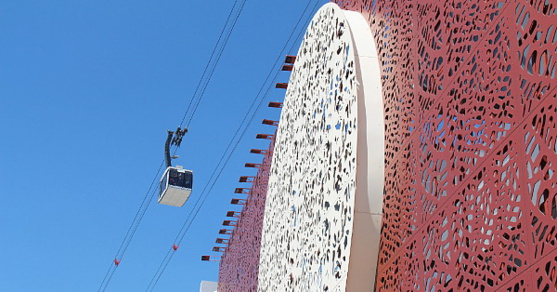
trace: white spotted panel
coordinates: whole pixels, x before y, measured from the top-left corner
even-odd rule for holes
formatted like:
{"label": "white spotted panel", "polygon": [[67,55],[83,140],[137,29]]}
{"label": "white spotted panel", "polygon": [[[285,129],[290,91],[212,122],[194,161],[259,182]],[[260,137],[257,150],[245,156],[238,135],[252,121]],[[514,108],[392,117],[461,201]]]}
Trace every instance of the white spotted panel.
{"label": "white spotted panel", "polygon": [[[358,143],[358,93],[363,97],[362,81],[357,74],[361,74],[362,69],[356,68],[359,63],[345,12],[331,2],[322,7],[315,16],[308,28],[298,54],[288,87],[278,130],[269,180],[261,247],[258,291],[346,291],[350,253],[353,236],[356,189],[357,146],[362,143],[368,151],[370,139],[365,134],[360,138],[369,142]],[[363,201],[379,202],[375,213],[363,208],[369,214],[381,215],[383,149],[372,149],[381,154],[379,172],[368,171],[379,176],[380,189],[373,195],[378,195],[379,199]],[[377,85],[381,108],[375,108],[374,113],[378,113],[376,126],[379,130],[374,137],[381,141],[378,145],[382,148],[383,134],[382,102],[380,85]],[[367,180],[366,187],[361,196],[368,196]],[[360,167],[367,168],[368,156]],[[369,278],[373,277],[375,271],[369,271]],[[373,48],[373,40],[369,32],[369,38]],[[368,124],[367,131],[372,130]],[[377,251],[368,250],[371,254]],[[375,239],[380,240],[377,233]]]}

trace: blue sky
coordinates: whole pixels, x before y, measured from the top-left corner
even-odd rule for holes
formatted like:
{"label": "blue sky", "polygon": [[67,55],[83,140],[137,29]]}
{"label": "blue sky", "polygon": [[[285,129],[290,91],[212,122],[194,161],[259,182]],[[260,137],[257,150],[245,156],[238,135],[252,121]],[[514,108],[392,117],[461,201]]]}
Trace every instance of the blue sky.
{"label": "blue sky", "polygon": [[[234,1],[192,1],[96,0],[35,1],[21,0],[0,2],[0,182],[0,291],[96,291],[100,284],[163,158],[163,147],[167,129],[174,129],[180,122]],[[177,163],[195,171],[194,193],[183,209],[159,205],[153,200],[123,260],[106,291],[144,291],[189,213],[201,189],[205,185],[306,5],[306,1],[285,0],[281,1],[248,1],[179,151]],[[243,168],[244,162],[261,162],[261,155],[249,154],[250,148],[267,148],[268,142],[255,139],[255,133],[271,133],[275,128],[259,124],[263,118],[278,119],[279,110],[266,108],[268,101],[282,101],[284,90],[273,89],[268,94],[252,125],[217,182],[175,256],[154,291],[198,291],[201,280],[217,280],[218,263],[200,262],[200,255],[209,254],[227,210],[236,210],[229,203],[241,175],[256,174],[253,170]],[[287,82],[288,73],[280,73],[276,82]]]}

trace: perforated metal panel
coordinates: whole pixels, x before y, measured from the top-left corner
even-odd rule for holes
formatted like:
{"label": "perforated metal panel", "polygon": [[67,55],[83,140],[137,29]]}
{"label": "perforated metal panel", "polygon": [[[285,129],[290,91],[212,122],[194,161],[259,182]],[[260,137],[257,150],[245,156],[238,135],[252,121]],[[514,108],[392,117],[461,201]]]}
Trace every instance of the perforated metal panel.
{"label": "perforated metal panel", "polygon": [[[553,1],[425,1],[337,0],[338,4],[345,9],[361,12],[368,21],[376,43],[381,67],[385,125],[385,182],[384,211],[376,291],[553,291],[557,289],[557,179],[555,175],[557,159],[557,96],[555,81],[557,53],[557,4]],[[238,282],[242,274],[252,285],[257,271],[241,274],[222,269],[224,264],[254,267],[254,261],[226,262],[224,258],[221,267],[221,278]],[[302,275],[285,270],[284,275],[296,285],[307,282]],[[323,290],[324,285],[315,285],[310,291]],[[277,257],[287,255],[277,250]]]}
{"label": "perforated metal panel", "polygon": [[273,138],[258,170],[258,172],[252,183],[240,216],[239,217],[233,233],[228,242],[226,251],[223,255],[219,268],[219,277],[218,292],[224,292],[243,291],[248,292],[253,291],[257,291],[261,240],[261,235],[268,182],[269,172],[271,165],[274,146],[274,138]]}
{"label": "perforated metal panel", "polygon": [[386,163],[384,212],[380,259],[376,287],[378,291],[459,291],[554,291],[557,287],[557,197],[557,179],[554,172],[557,166],[557,101],[555,75],[557,56],[557,4],[553,1],[354,1],[335,1],[344,8],[362,12],[367,18],[377,43],[383,79],[386,131]]}
{"label": "perforated metal panel", "polygon": [[357,106],[357,85],[354,47],[346,18],[337,5],[329,4],[321,8],[310,23],[299,51],[289,83],[279,124],[270,175],[262,237],[259,282],[259,291],[345,291],[353,229],[354,205],[356,182]]}

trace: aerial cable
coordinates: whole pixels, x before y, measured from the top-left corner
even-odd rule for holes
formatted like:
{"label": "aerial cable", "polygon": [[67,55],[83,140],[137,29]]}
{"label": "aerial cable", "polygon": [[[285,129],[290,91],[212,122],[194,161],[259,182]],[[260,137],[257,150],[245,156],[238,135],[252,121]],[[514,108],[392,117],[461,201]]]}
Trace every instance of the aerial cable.
{"label": "aerial cable", "polygon": [[[287,42],[286,42],[265,79],[255,98],[253,100],[247,112],[228,145],[211,176],[209,180],[210,183],[223,160],[226,158],[225,162],[222,167],[217,176],[213,181],[208,193],[210,193],[216,181],[220,176],[230,157],[245,134],[249,126],[252,122],[257,111],[261,106],[264,99],[260,98],[266,96],[272,87],[267,84],[268,80],[276,80],[277,77],[280,71],[275,69],[283,58],[286,49],[311,3],[311,1],[309,1],[288,38]],[[177,236],[175,242],[180,244],[188,230],[191,223],[186,227],[186,224],[189,220],[190,216],[189,215],[179,233],[179,235],[183,232],[183,236]],[[248,123],[243,128],[243,130],[233,147],[227,158],[226,154],[229,150],[245,122],[248,118],[248,115],[250,117]],[[260,100],[255,111],[251,112],[259,98]],[[203,196],[209,183],[204,188],[201,193]],[[193,209],[197,206],[199,201],[202,196],[200,196]],[[264,88],[267,88],[264,95],[261,94]],[[201,207],[206,199],[206,195],[200,206]],[[292,49],[296,43],[294,41],[290,49]],[[302,34],[302,30],[296,39],[297,40]],[[275,73],[272,79],[270,78],[274,71]],[[196,217],[198,210],[193,217],[192,220]],[[319,3],[317,0],[314,10]]]}
{"label": "aerial cable", "polygon": [[[153,187],[159,177],[165,161],[168,164],[167,154],[165,152],[165,159],[161,164],[150,186],[129,227],[109,268],[102,281],[98,291],[105,291],[111,280],[116,270],[123,258],[149,206],[149,203],[157,192]],[[213,74],[233,30],[236,23],[247,0],[243,0],[241,7],[235,15],[233,21],[234,25],[229,28],[229,23],[240,0],[236,0],[233,5],[213,50],[210,58],[206,66],[204,71],[181,122],[179,130],[186,118],[199,89],[203,83],[203,79],[208,79],[203,88],[203,92],[195,104],[197,108],[203,96],[205,89]],[[217,50],[224,34],[225,37],[224,42],[220,47],[218,54],[218,59],[213,63],[207,78],[206,75],[213,60],[217,54]],[[177,150],[180,145],[181,139],[181,135],[178,143],[171,142],[175,147],[174,154]],[[183,131],[187,131],[187,127]]]}
{"label": "aerial cable", "polygon": [[112,276],[116,267],[112,262],[111,262],[104,277],[98,290],[99,291],[104,291],[105,287],[105,283],[107,283],[108,279],[110,279]]}
{"label": "aerial cable", "polygon": [[[282,59],[287,48],[290,42],[312,1],[309,1],[281,51],[262,85],[239,126],[219,161],[207,183],[204,187],[201,193],[177,235],[174,242],[173,247],[169,249],[150,282],[146,291],[153,291],[155,287],[174,255],[174,253],[181,244],[191,225],[204,204],[227,164],[253,120],[257,111],[261,106],[264,99],[263,97],[267,95],[271,88],[268,84],[272,74],[276,72],[271,80],[275,81],[280,71],[275,69]],[[300,38],[303,34],[303,28],[298,34],[294,41],[291,45],[290,50],[292,50]],[[317,0],[313,8],[314,14],[316,9],[319,4]],[[305,24],[308,25],[312,15],[311,13]],[[259,101],[254,111],[252,111],[258,99]],[[265,95],[260,95],[266,87]],[[238,140],[236,138],[241,130]],[[247,119],[247,124],[243,125]],[[231,147],[231,145],[233,150],[229,151]]]}
{"label": "aerial cable", "polygon": [[[173,256],[174,255],[173,248],[169,248],[163,260],[160,264],[155,274],[147,287],[146,291],[152,291],[158,282],[163,272],[168,264],[168,263]],[[175,248],[174,251],[176,250]]]}
{"label": "aerial cable", "polygon": [[[208,78],[204,85],[199,98],[195,104],[193,111],[189,118],[187,123],[186,124],[186,128],[188,127],[196,112],[200,103],[204,96],[204,94],[211,80],[216,67],[220,60],[224,50],[225,46],[226,46],[231,35],[231,32],[234,28],[239,18],[240,17],[235,17],[234,21],[232,23],[230,30],[230,32],[226,35],[223,46],[219,53],[214,65],[211,70]],[[243,0],[238,12],[238,16],[241,13],[244,7],[247,0]]]}
{"label": "aerial cable", "polygon": [[[236,141],[231,151],[226,155],[235,138],[236,138],[253,107],[255,103],[259,98],[260,96],[266,96],[271,89],[271,87],[266,85],[273,72],[276,72],[271,80],[276,80],[277,77],[280,71],[273,70],[282,59],[286,48],[304,15],[311,1],[309,1],[295,27],[292,31],[286,43],[283,47],[271,70],[268,74],[263,84],[252,103],[249,109],[222,156],[211,176],[209,180],[211,185],[207,193],[203,198],[199,207],[195,212],[191,221],[189,220],[191,213],[188,216],[175,240],[175,244],[180,245],[193,221],[196,217],[200,209],[203,205],[206,199],[212,190],[216,182],[219,178],[226,165],[242,139],[253,120],[257,111],[261,106],[264,99],[260,99],[256,109],[252,113],[247,124],[243,128],[243,130],[239,137]],[[211,182],[212,179],[219,166],[225,157],[226,158],[215,179]],[[304,31],[300,31],[296,39],[297,41]],[[203,195],[209,184],[209,182],[204,188],[201,194]],[[265,94],[261,95],[261,93],[266,86],[267,88]],[[193,209],[197,206],[202,196],[200,196]],[[320,2],[317,0],[314,10]],[[292,49],[296,43],[294,41],[290,49]],[[305,23],[307,24],[311,18]]]}
{"label": "aerial cable", "polygon": [[153,187],[156,181],[159,176],[164,164],[164,160],[160,165],[158,170],[154,177],[154,178],[139,207],[120,245],[118,250],[115,255],[114,258],[109,267],[102,282],[97,291],[105,291],[112,278],[112,277],[123,258],[137,230],[139,225],[143,218],[150,204],[149,203],[152,199],[156,193],[155,189]]}
{"label": "aerial cable", "polygon": [[[192,96],[180,123],[180,127],[182,127],[187,116],[200,88],[203,84],[203,80],[207,79],[204,88],[206,88],[211,79],[216,67],[220,60],[220,56],[226,47],[229,38],[234,28],[235,24],[241,13],[243,9],[244,5],[247,0],[243,0],[241,7],[238,11],[234,18],[233,24],[229,30],[228,25],[239,0],[235,0],[223,27],[212,51],[210,58],[205,67],[201,77]],[[221,44],[221,40],[226,31],[225,39],[223,44]],[[200,95],[199,100],[202,99],[205,90],[204,89]],[[218,53],[218,58],[213,64],[212,61]],[[206,77],[208,70],[210,71],[208,77]],[[219,53],[216,52],[219,47]],[[191,121],[192,114],[189,120]],[[210,66],[213,69],[209,69]]]}
{"label": "aerial cable", "polygon": [[[134,235],[138,228],[138,226],[147,210],[150,204],[149,205],[150,200],[156,192],[156,188],[153,188],[163,168],[164,163],[163,165],[162,161],[155,176],[151,183],[149,188],[134,218],[116,254],[115,260],[121,261]],[[119,262],[114,265],[119,266]]]}

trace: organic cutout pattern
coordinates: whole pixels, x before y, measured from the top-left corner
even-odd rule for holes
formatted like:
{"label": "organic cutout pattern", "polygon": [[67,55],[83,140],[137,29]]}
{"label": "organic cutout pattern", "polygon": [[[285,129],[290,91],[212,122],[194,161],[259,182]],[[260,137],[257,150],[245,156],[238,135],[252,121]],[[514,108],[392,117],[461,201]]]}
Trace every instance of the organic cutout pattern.
{"label": "organic cutout pattern", "polygon": [[257,291],[260,252],[264,210],[268,184],[269,172],[271,167],[274,145],[274,138],[270,144],[255,178],[252,183],[251,188],[245,203],[242,207],[241,216],[239,217],[227,244],[227,249],[224,253],[219,266],[219,277],[218,292],[228,292],[241,291],[250,292]]}
{"label": "organic cutout pattern", "polygon": [[378,46],[385,102],[386,144],[384,216],[376,291],[554,291],[557,287],[557,179],[555,175],[557,159],[557,121],[555,83],[557,60],[557,5],[551,0],[516,1],[512,0],[490,1],[409,1],[337,0],[340,6],[366,15]]}
{"label": "organic cutout pattern", "polygon": [[298,54],[288,87],[277,135],[267,197],[261,247],[259,279],[259,291],[345,291],[352,234],[356,174],[357,104],[356,100],[357,86],[354,65],[354,51],[347,22],[338,6],[328,3],[313,18]]}

